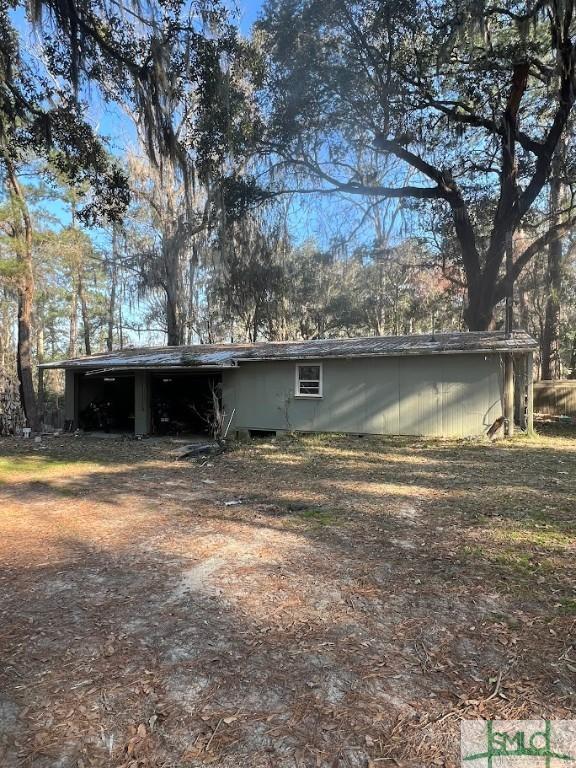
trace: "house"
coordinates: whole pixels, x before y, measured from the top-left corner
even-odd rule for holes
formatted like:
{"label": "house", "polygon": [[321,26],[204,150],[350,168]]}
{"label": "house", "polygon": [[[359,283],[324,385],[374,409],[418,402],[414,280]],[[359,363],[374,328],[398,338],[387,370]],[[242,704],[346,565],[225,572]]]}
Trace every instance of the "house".
{"label": "house", "polygon": [[502,332],[449,333],[390,337],[342,338],[305,341],[206,345],[159,348],[128,348],[110,353],[46,364],[43,368],[62,368],[65,372],[65,405],[68,424],[88,430],[129,431],[137,434],[196,433],[205,429],[215,391],[232,421],[231,431],[267,432],[296,431],[308,432],[327,431],[360,434],[397,434],[439,436],[468,436],[484,434],[503,413],[506,359],[513,360],[518,418],[527,426],[524,404],[526,391],[532,392],[532,356],[537,344],[526,332],[518,330],[509,335]]}

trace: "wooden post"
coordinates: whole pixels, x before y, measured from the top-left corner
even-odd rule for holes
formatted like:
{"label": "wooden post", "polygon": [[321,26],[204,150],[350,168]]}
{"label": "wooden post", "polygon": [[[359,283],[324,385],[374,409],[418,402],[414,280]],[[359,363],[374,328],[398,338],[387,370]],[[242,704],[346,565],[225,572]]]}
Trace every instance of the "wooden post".
{"label": "wooden post", "polygon": [[135,394],[134,413],[135,417],[134,430],[136,435],[146,435],[150,433],[151,429],[150,396],[150,378],[148,373],[144,371],[136,371],[134,379]]}
{"label": "wooden post", "polygon": [[517,374],[517,385],[515,391],[516,392],[515,397],[517,398],[516,409],[518,416],[518,422],[522,431],[526,431],[527,427],[526,408],[527,382],[527,362],[525,356],[521,358],[522,363]]}
{"label": "wooden post", "polygon": [[504,363],[504,405],[505,433],[507,437],[512,437],[514,433],[514,361],[512,353],[506,353]]}
{"label": "wooden post", "polygon": [[65,397],[64,410],[65,428],[71,431],[78,427],[78,376],[76,376],[75,371],[70,369],[65,369]]}
{"label": "wooden post", "polygon": [[534,365],[533,360],[533,352],[529,352],[527,356],[527,399],[526,422],[526,428],[529,435],[533,433],[534,429],[533,414],[533,408],[534,392],[533,388],[534,380],[534,374],[533,369]]}

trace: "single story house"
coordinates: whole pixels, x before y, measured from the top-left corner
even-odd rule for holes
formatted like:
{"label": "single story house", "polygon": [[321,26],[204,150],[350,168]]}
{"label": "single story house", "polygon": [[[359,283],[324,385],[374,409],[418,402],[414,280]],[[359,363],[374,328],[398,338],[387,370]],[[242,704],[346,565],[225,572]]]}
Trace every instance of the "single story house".
{"label": "single story house", "polygon": [[65,408],[68,425],[88,430],[129,431],[137,434],[196,433],[204,430],[215,390],[228,417],[232,418],[231,431],[266,432],[298,431],[305,432],[329,431],[356,434],[396,434],[438,436],[471,436],[484,434],[503,414],[506,360],[513,360],[516,384],[517,415],[526,427],[525,393],[531,390],[533,352],[538,345],[526,332],[518,330],[508,335],[502,332],[445,333],[388,337],[340,338],[303,341],[205,345],[158,348],[129,348],[109,353],[45,364],[43,368],[62,368],[65,372]]}

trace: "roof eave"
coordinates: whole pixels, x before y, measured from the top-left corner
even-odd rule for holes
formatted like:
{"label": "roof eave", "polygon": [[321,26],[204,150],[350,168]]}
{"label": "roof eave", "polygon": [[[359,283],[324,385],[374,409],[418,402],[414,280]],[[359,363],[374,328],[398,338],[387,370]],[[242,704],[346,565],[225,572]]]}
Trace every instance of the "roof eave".
{"label": "roof eave", "polygon": [[527,345],[507,345],[490,348],[460,349],[432,349],[426,350],[420,349],[373,352],[356,352],[352,354],[317,354],[307,353],[300,355],[284,355],[244,357],[236,358],[225,364],[201,364],[175,365],[149,364],[143,363],[99,364],[95,361],[62,361],[39,364],[38,368],[47,369],[80,370],[90,371],[100,370],[104,371],[115,370],[133,371],[140,370],[152,371],[157,370],[168,370],[185,372],[196,370],[214,370],[233,369],[242,363],[253,362],[295,361],[305,359],[345,359],[418,356],[482,354],[519,354],[533,352],[538,349],[537,344]]}

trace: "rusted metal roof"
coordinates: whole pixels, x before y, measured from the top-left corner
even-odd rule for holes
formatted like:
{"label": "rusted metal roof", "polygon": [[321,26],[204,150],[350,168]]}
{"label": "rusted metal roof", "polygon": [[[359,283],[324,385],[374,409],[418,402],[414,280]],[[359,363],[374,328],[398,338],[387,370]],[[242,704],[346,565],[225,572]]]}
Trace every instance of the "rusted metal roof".
{"label": "rusted metal roof", "polygon": [[537,343],[526,331],[516,330],[508,338],[504,332],[484,332],[442,333],[423,335],[324,339],[283,342],[266,342],[251,344],[212,344],[172,347],[127,348],[114,352],[44,364],[43,368],[86,369],[130,369],[143,368],[152,369],[206,367],[224,368],[234,366],[246,361],[289,360],[444,354],[453,353],[488,353],[529,351],[537,349]]}

